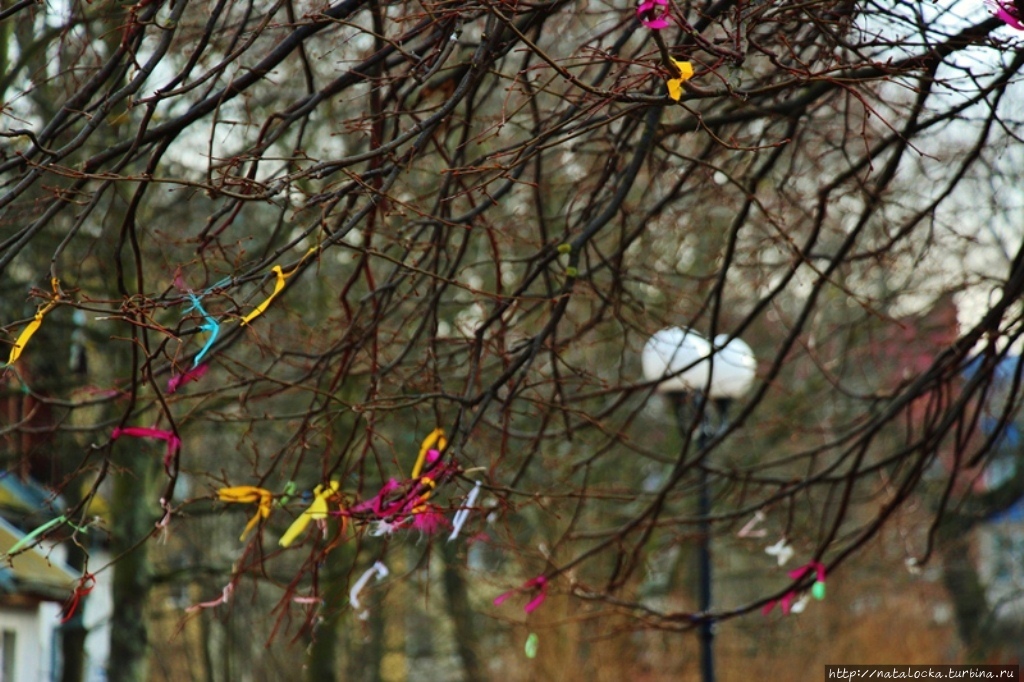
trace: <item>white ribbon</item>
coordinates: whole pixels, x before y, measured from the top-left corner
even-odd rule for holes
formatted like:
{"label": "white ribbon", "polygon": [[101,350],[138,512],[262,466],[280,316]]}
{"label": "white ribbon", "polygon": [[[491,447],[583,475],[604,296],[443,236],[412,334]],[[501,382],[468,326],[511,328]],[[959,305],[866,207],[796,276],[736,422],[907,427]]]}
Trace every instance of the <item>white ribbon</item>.
{"label": "white ribbon", "polygon": [[385,565],[378,561],[368,568],[352,586],[349,593],[350,603],[360,619],[365,620],[369,614],[368,610],[362,608],[358,598],[359,593],[363,590],[371,578],[376,574],[378,582],[388,576],[389,572]]}
{"label": "white ribbon", "polygon": [[477,481],[474,487],[467,496],[465,501],[460,509],[455,515],[453,519],[453,529],[452,533],[448,539],[449,542],[457,538],[470,513],[479,493],[481,485],[480,481]]}

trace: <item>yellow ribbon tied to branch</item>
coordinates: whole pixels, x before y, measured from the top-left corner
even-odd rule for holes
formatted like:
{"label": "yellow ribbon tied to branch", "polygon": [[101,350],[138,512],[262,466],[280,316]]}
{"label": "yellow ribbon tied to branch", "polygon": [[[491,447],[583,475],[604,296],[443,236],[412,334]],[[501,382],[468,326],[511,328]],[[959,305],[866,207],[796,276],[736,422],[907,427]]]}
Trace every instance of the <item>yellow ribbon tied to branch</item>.
{"label": "yellow ribbon tied to branch", "polygon": [[428,454],[432,450],[440,452],[446,448],[447,444],[443,429],[439,428],[435,428],[423,441],[416,461],[412,470],[411,478],[415,479],[419,477]]}
{"label": "yellow ribbon tied to branch", "polygon": [[426,504],[436,487],[436,483],[431,475],[420,475],[429,456],[431,464],[439,458],[442,451],[446,448],[447,444],[443,429],[435,428],[423,441],[410,478],[426,488],[425,492],[420,497],[420,504],[416,505],[412,510],[414,514],[421,513],[427,508]]}
{"label": "yellow ribbon tied to branch", "polygon": [[56,306],[59,298],[59,281],[56,277],[50,281],[54,292],[53,298],[44,306],[37,311],[32,321],[22,331],[11,349],[7,363],[8,367],[18,360],[27,343],[40,327],[44,316],[52,309]]}
{"label": "yellow ribbon tied to branch", "polygon": [[255,318],[264,313],[276,296],[283,290],[286,280],[297,272],[303,263],[309,256],[317,251],[316,247],[312,247],[307,252],[293,269],[285,274],[280,265],[273,266],[272,271],[276,274],[276,279],[273,291],[269,296],[252,311],[241,319],[240,324],[247,325]]}
{"label": "yellow ribbon tied to branch", "polygon": [[327,518],[329,511],[329,500],[338,493],[340,486],[339,481],[331,481],[329,486],[317,485],[313,492],[314,496],[313,501],[307,509],[299,515],[279,540],[280,546],[287,547],[303,532],[312,520],[322,520]]}
{"label": "yellow ribbon tied to branch", "polygon": [[671,61],[678,74],[677,78],[672,78],[667,81],[667,86],[669,97],[674,101],[679,101],[682,94],[682,84],[693,77],[694,71],[691,61],[680,61],[670,58]]}
{"label": "yellow ribbon tied to branch", "polygon": [[240,537],[243,542],[246,537],[261,519],[267,519],[271,513],[273,497],[271,492],[265,489],[253,486],[236,486],[218,489],[218,496],[221,501],[232,503],[258,503],[257,513],[251,518]]}

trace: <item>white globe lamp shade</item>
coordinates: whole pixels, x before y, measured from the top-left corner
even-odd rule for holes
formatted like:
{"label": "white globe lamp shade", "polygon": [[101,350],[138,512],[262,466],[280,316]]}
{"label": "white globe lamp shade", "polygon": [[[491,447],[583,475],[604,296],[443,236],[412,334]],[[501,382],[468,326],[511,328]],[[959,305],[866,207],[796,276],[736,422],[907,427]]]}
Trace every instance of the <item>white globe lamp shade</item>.
{"label": "white globe lamp shade", "polygon": [[660,381],[656,389],[663,393],[688,392],[705,389],[709,375],[709,365],[707,359],[711,353],[711,345],[707,340],[695,332],[674,327],[658,331],[646,342],[641,355],[642,367],[645,378],[650,381]]}
{"label": "white globe lamp shade", "polygon": [[738,398],[747,392],[753,384],[756,371],[756,359],[750,346],[738,338],[729,339],[728,335],[720,334],[714,338],[714,353],[711,363],[711,373],[710,398]]}

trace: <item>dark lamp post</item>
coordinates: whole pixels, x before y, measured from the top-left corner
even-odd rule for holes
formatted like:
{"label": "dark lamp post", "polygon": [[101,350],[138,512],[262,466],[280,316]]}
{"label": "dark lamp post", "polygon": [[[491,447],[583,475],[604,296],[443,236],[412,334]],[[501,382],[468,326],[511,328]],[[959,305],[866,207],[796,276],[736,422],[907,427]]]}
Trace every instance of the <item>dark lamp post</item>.
{"label": "dark lamp post", "polygon": [[[683,434],[690,426],[686,408],[692,405],[704,415],[698,426],[697,449],[703,452],[709,439],[725,427],[728,407],[732,400],[741,396],[749,390],[755,378],[756,360],[750,347],[738,338],[729,339],[728,335],[718,335],[712,343],[692,330],[673,327],[656,332],[643,348],[641,359],[645,379],[658,382],[657,391],[666,394],[673,402],[678,426]],[[710,534],[710,499],[707,481],[707,468],[702,466],[699,470],[698,490],[699,544],[699,608],[704,617],[700,625],[702,679],[706,682],[714,682],[713,636],[714,630],[710,617],[712,588]],[[718,411],[718,421],[713,425],[708,417],[706,399],[710,399]]]}

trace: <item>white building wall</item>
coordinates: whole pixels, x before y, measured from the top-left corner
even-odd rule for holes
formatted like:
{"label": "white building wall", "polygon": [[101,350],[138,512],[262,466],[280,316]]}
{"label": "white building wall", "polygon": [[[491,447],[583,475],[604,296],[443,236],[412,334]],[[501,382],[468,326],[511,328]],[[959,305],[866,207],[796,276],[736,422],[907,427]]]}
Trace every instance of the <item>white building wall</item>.
{"label": "white building wall", "polygon": [[[113,568],[95,575],[96,583],[85,604],[83,619],[87,632],[85,647],[85,659],[84,682],[107,682],[107,668],[110,646],[110,621],[113,609],[112,584]],[[104,550],[91,550],[90,555],[90,565],[107,566],[110,560],[110,554]]]}
{"label": "white building wall", "polygon": [[56,680],[59,673],[60,639],[59,631],[61,616],[61,604],[45,602],[40,604],[38,614],[38,636],[41,643],[44,656],[40,661],[39,668],[40,682]]}
{"label": "white building wall", "polygon": [[[23,609],[9,608],[0,609],[0,647],[4,630],[15,633],[15,671],[10,680],[3,676],[3,665],[0,659],[0,682],[52,682],[60,672],[60,635],[62,604],[43,602],[36,607]],[[92,591],[84,601],[83,620],[86,629],[84,682],[106,682],[110,643],[110,620],[112,612],[112,571],[108,570],[95,576],[96,581]],[[109,564],[109,552],[100,550],[91,552],[90,563],[101,566]],[[62,546],[50,555],[50,560],[60,565],[64,555]]]}
{"label": "white building wall", "polygon": [[23,610],[5,609],[0,612],[0,635],[13,631],[15,639],[13,674],[10,679],[6,679],[3,672],[11,665],[5,661],[0,661],[0,681],[5,682],[49,682],[49,665],[51,649],[49,637],[44,637],[44,625],[38,609],[27,609]]}

